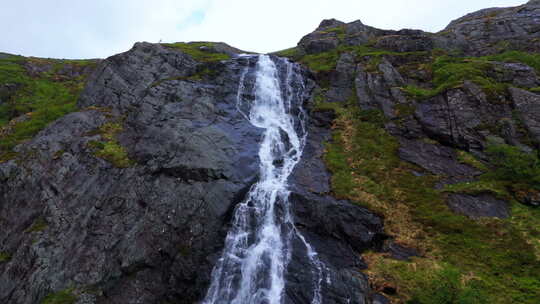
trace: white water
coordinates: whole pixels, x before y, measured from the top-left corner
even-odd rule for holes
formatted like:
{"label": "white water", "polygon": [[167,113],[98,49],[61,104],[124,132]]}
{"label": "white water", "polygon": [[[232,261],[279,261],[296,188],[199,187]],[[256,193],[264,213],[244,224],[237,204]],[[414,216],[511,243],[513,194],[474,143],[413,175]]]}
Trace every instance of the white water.
{"label": "white water", "polygon": [[[292,256],[292,242],[295,237],[304,245],[305,254],[312,266],[313,304],[321,304],[321,284],[325,268],[315,251],[295,227],[289,204],[288,179],[301,156],[305,141],[304,113],[301,107],[301,99],[303,92],[303,79],[295,70],[295,65],[282,59],[276,59],[286,66],[286,73],[281,78],[276,65],[268,55],[251,56],[249,60],[258,60],[254,71],[247,66],[241,76],[237,104],[239,110],[255,127],[262,128],[264,132],[259,152],[260,164],[260,179],[251,189],[245,200],[235,210],[232,226],[227,235],[223,252],[212,273],[212,283],[202,304],[283,304],[287,266]],[[246,89],[245,81],[250,72],[254,72],[255,84],[253,90],[254,100],[244,100],[243,96]]]}

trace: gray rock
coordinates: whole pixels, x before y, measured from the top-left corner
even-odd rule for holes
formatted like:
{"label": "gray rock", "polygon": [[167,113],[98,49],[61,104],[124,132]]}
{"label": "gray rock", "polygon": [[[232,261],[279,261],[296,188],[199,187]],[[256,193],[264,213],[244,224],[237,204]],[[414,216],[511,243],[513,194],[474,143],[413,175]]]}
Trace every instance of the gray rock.
{"label": "gray rock", "polygon": [[328,101],[339,102],[344,102],[348,100],[354,95],[353,89],[350,85],[354,82],[356,66],[354,55],[350,53],[342,53],[337,63],[336,70],[329,75],[330,87],[326,93],[326,98]]}
{"label": "gray rock", "polygon": [[372,298],[372,304],[389,304],[391,303],[389,299],[384,296],[380,294],[374,294]]}
{"label": "gray rock", "polygon": [[472,13],[453,21],[442,31],[436,34],[435,46],[447,49],[458,49],[469,55],[479,56],[496,53],[509,47],[523,50],[536,52],[540,51],[540,45],[537,40],[540,39],[540,3],[537,1],[529,1],[527,4],[515,7],[505,8],[493,8],[485,9]]}
{"label": "gray rock", "polygon": [[482,125],[497,125],[499,119],[511,117],[511,109],[504,103],[495,103],[488,101],[487,97],[479,87],[471,82],[465,82],[464,86],[459,89],[453,89],[422,102],[418,105],[415,112],[415,116],[427,135],[445,144],[470,151],[482,151],[485,145],[485,136],[480,131]]}
{"label": "gray rock", "polygon": [[433,49],[434,45],[433,38],[427,33],[420,31],[402,30],[393,35],[387,35],[379,37],[374,47],[397,52],[411,52],[428,51]]}
{"label": "gray rock", "polygon": [[[370,292],[368,278],[357,269],[366,267],[365,263],[360,259],[357,253],[362,252],[370,248],[379,249],[385,236],[382,229],[382,220],[366,209],[342,200],[337,200],[328,195],[330,191],[330,175],[325,168],[321,157],[324,151],[323,142],[329,140],[331,135],[329,127],[333,116],[332,112],[318,112],[310,114],[311,122],[309,126],[307,141],[303,156],[291,178],[291,194],[290,199],[293,205],[295,217],[295,224],[318,253],[319,258],[323,261],[328,269],[322,271],[325,276],[322,287],[323,303],[367,303]],[[304,287],[305,282],[310,280],[310,274],[311,270],[305,258],[305,245],[296,243],[287,278],[286,303],[310,303],[312,296],[310,290]]]}
{"label": "gray rock", "polygon": [[[16,148],[25,158],[0,164],[3,182],[0,186],[0,249],[12,254],[10,262],[0,264],[0,303],[38,303],[48,293],[75,286],[86,303],[131,303],[137,301],[148,303],[182,299],[186,304],[200,300],[206,289],[213,264],[213,256],[220,251],[231,210],[255,180],[258,170],[256,144],[260,134],[238,113],[235,105],[239,66],[232,62],[222,67],[213,83],[196,82],[182,79],[194,72],[198,63],[180,52],[157,45],[139,43],[132,50],[105,60],[91,77],[79,101],[80,107],[89,109],[68,115],[50,125],[34,139]],[[101,139],[96,130],[108,122],[120,123],[123,129],[117,137],[135,163],[133,167],[121,169],[93,155],[88,142]],[[97,298],[86,295],[93,290],[99,291]]]}
{"label": "gray rock", "polygon": [[391,258],[398,260],[405,261],[409,261],[411,257],[416,257],[420,256],[420,253],[414,248],[412,248],[406,247],[397,243],[393,241],[386,241],[382,249],[382,251],[390,255]]}
{"label": "gray rock", "polygon": [[456,193],[449,195],[447,203],[451,210],[457,213],[462,214],[474,219],[482,217],[487,217],[508,218],[510,215],[509,207],[507,202],[493,197],[491,194],[485,193],[474,195]]}
{"label": "gray rock", "polygon": [[513,104],[518,113],[521,120],[537,143],[540,143],[540,95],[535,94],[521,89],[515,88],[510,88],[510,92],[512,97]]}
{"label": "gray rock", "polygon": [[[206,65],[177,50],[156,44],[138,43],[129,51],[104,60],[92,75],[78,102],[81,109],[54,122],[32,139],[16,148],[21,158],[0,164],[0,250],[11,255],[10,261],[0,264],[0,302],[14,304],[39,303],[47,294],[73,287],[81,303],[159,303],[164,302],[195,303],[203,297],[208,286],[212,268],[221,250],[233,209],[258,177],[258,145],[262,131],[253,127],[238,111],[236,103],[239,76],[243,67],[255,63],[243,57],[225,62],[212,63],[214,76],[195,81],[189,78]],[[365,266],[356,253],[377,246],[383,236],[381,219],[367,210],[329,196],[329,175],[322,162],[323,140],[329,136],[329,118],[321,115],[307,125],[310,131],[306,153],[291,185],[298,226],[326,264],[325,274],[336,283],[325,285],[325,302],[346,303],[348,299],[355,299],[352,303],[366,303],[369,293],[368,279],[356,269]],[[109,122],[122,126],[116,138],[134,164],[127,168],[117,168],[111,163],[94,155],[90,142],[104,140],[98,129]],[[296,243],[297,250],[290,264],[287,304],[311,296],[306,285],[314,276],[305,265],[305,248]]]}
{"label": "gray rock", "polygon": [[381,109],[387,117],[394,118],[394,105],[398,102],[406,102],[406,98],[401,93],[397,87],[404,85],[404,80],[400,74],[387,59],[383,59],[378,66],[378,73],[368,73],[360,63],[357,67],[357,72],[355,80],[355,87],[359,104],[362,109]]}
{"label": "gray rock", "polygon": [[524,64],[518,63],[509,63],[491,62],[493,69],[488,70],[488,75],[495,79],[499,82],[506,83],[511,83],[514,85],[519,87],[532,88],[540,86],[540,79],[537,75],[535,69]]}
{"label": "gray rock", "polygon": [[464,179],[470,178],[479,175],[481,172],[467,165],[460,163],[457,158],[455,151],[451,148],[437,144],[428,143],[421,140],[414,140],[400,139],[400,147],[398,153],[400,158],[415,164],[423,168],[432,174],[445,176]]}

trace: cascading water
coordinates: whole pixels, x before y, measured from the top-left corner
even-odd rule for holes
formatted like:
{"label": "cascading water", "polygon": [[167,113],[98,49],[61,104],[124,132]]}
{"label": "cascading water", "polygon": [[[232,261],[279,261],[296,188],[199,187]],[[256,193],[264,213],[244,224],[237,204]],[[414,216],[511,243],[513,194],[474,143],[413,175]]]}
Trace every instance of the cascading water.
{"label": "cascading water", "polygon": [[[316,253],[294,225],[289,205],[288,179],[301,156],[306,137],[304,122],[305,115],[301,107],[304,87],[303,78],[297,71],[298,66],[283,59],[276,58],[279,64],[285,66],[285,75],[280,75],[276,64],[269,55],[249,56],[248,60],[258,60],[253,72],[248,64],[241,76],[237,102],[238,110],[256,127],[263,129],[263,136],[259,151],[260,165],[260,179],[251,189],[245,200],[236,207],[231,228],[226,237],[224,250],[212,273],[212,283],[202,304],[278,304],[283,303],[286,269],[292,253],[292,242],[295,237],[305,246],[306,257],[312,265],[313,283],[313,293],[312,304],[321,304],[321,286],[324,268]],[[253,100],[248,101],[244,96],[247,89],[245,84],[247,75],[254,75]]]}

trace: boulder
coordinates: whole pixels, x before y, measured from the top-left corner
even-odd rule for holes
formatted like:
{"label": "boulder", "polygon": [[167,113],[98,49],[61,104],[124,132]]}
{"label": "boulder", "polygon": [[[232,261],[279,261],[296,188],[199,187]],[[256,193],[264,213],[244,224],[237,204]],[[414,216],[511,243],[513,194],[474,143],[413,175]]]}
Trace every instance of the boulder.
{"label": "boulder", "polygon": [[474,219],[485,217],[508,218],[510,215],[509,207],[507,202],[496,198],[492,195],[488,193],[484,193],[473,195],[469,194],[455,193],[449,195],[447,203],[451,210],[457,213],[462,214]]}

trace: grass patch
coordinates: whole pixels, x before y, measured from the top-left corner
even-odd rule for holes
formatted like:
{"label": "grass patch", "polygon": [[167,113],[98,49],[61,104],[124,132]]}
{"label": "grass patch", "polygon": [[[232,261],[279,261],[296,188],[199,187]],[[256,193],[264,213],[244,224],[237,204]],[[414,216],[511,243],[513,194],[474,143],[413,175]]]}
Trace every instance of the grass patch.
{"label": "grass patch", "polygon": [[[384,216],[386,233],[390,234],[401,244],[418,248],[426,256],[415,263],[433,264],[429,278],[433,278],[435,285],[426,285],[425,274],[413,275],[403,270],[407,262],[395,267],[388,267],[383,270],[376,268],[369,269],[383,276],[395,278],[398,290],[406,290],[398,295],[400,300],[412,303],[461,303],[477,303],[464,301],[470,297],[475,300],[479,297],[470,295],[482,291],[481,297],[489,303],[536,303],[540,290],[540,265],[530,236],[524,232],[538,221],[528,215],[526,209],[520,213],[521,218],[515,217],[506,220],[492,219],[473,220],[451,212],[445,203],[444,193],[433,188],[438,177],[429,175],[415,176],[410,169],[420,170],[413,165],[403,162],[397,156],[398,142],[385,131],[381,114],[361,110],[351,104],[335,108],[337,117],[334,123],[332,141],[326,144],[325,162],[332,173],[332,191],[337,197],[348,199],[368,207]],[[506,195],[504,186],[484,182],[468,188],[452,189],[456,191],[472,191],[489,189]],[[457,283],[471,276],[477,278],[472,285]],[[438,302],[430,302],[429,298],[437,299],[440,294],[445,296]],[[438,289],[438,285],[445,286],[442,291]],[[515,222],[526,223],[518,226]],[[451,277],[451,281],[445,281],[447,277]]]}
{"label": "grass patch", "polygon": [[466,164],[481,171],[487,171],[488,169],[486,165],[474,156],[468,152],[462,150],[458,150],[457,153],[458,161],[464,164]]}
{"label": "grass patch", "polygon": [[126,168],[134,166],[136,162],[130,159],[124,147],[120,145],[117,139],[117,134],[123,131],[123,126],[118,122],[110,122],[101,126],[95,133],[102,136],[103,141],[92,141],[88,142],[88,147],[92,149],[95,156],[106,160],[118,168]]}
{"label": "grass patch", "polygon": [[351,53],[355,56],[355,60],[359,62],[366,59],[368,60],[368,69],[372,70],[376,70],[381,61],[383,56],[402,56],[425,55],[429,53],[425,52],[395,52],[377,49],[372,47],[364,46],[349,46],[341,45],[338,47],[326,52],[306,55],[298,59],[298,61],[308,66],[313,72],[322,72],[334,70],[336,68],[337,62],[341,54],[346,52]]}
{"label": "grass patch", "polygon": [[[432,83],[433,87],[429,89],[412,86],[407,86],[402,89],[413,98],[421,100],[432,97],[452,88],[461,86],[465,80],[472,81],[481,87],[488,96],[493,96],[505,94],[508,84],[498,82],[487,75],[487,71],[492,68],[491,61],[504,62],[513,62],[525,64],[533,68],[540,74],[540,54],[515,51],[507,51],[497,55],[481,57],[459,57],[442,54],[437,55],[433,52],[433,62],[427,67],[432,71],[433,77]],[[540,92],[540,88],[534,88],[529,91],[536,92]]]}
{"label": "grass patch", "polygon": [[[95,65],[95,61],[89,60],[61,60],[30,58],[15,56],[0,59],[0,85],[8,85],[17,88],[8,93],[4,93],[0,107],[0,162],[13,158],[16,154],[12,150],[16,145],[33,137],[51,122],[67,114],[76,110],[76,102],[85,82],[84,76],[70,79],[62,75],[56,74],[68,65],[73,68]],[[38,75],[29,76],[23,65],[27,62],[34,64],[46,64],[52,67]],[[11,120],[24,114],[28,114],[27,119],[10,123]]]}
{"label": "grass patch", "polygon": [[329,34],[330,33],[335,33],[340,41],[344,39],[346,35],[345,30],[345,26],[338,26],[336,27],[331,28],[321,31],[321,33]]}
{"label": "grass patch", "polygon": [[[399,295],[405,295],[409,300],[406,302],[411,304],[454,303],[468,303],[472,304],[489,303],[483,284],[478,278],[469,273],[461,273],[459,269],[443,262],[433,261],[426,259],[415,259],[411,262],[406,262],[387,259],[379,254],[371,253],[364,256],[369,265],[368,275],[371,282],[375,282],[375,285],[392,287],[397,286]],[[393,299],[399,302],[399,297]],[[384,292],[384,290],[378,290]]]}
{"label": "grass patch", "polygon": [[445,192],[459,193],[478,194],[488,192],[492,193],[501,198],[510,199],[510,195],[506,189],[507,183],[493,180],[489,179],[480,179],[479,181],[459,183],[447,185],[440,191]]}
{"label": "grass patch", "polygon": [[527,185],[529,187],[540,191],[540,160],[538,156],[535,152],[531,153],[522,152],[518,147],[507,145],[496,145],[492,144],[485,150],[490,159],[490,163],[494,166],[493,170],[488,173],[488,176],[495,180],[506,181],[515,184]]}
{"label": "grass patch", "polygon": [[72,288],[64,290],[54,293],[52,293],[46,296],[41,303],[42,304],[73,304],[77,302],[78,298],[73,292],[74,291]]}
{"label": "grass patch", "polygon": [[291,60],[295,60],[299,59],[300,55],[300,52],[298,48],[296,47],[292,47],[294,48],[290,48],[283,50],[278,51],[273,53],[273,54],[277,56],[290,58]]}
{"label": "grass patch", "polygon": [[333,50],[325,52],[315,54],[311,54],[303,56],[299,61],[304,64],[308,66],[311,71],[315,72],[319,72],[330,71],[335,69],[341,52],[337,49],[333,49]]}
{"label": "grass patch", "polygon": [[468,80],[478,85],[483,89],[485,93],[491,96],[495,96],[505,94],[508,85],[495,81],[487,76],[487,71],[493,66],[484,59],[453,57],[444,55],[435,58],[429,67],[433,75],[433,81],[432,79],[433,88],[427,89],[409,85],[402,89],[413,98],[421,100],[429,98],[439,94],[449,89],[458,87],[462,85],[464,81]]}
{"label": "grass patch", "polygon": [[214,47],[216,43],[210,42],[191,42],[187,43],[181,42],[173,43],[162,44],[164,46],[180,50],[184,53],[189,55],[198,61],[207,62],[226,60],[230,59],[229,55],[215,51]]}
{"label": "grass patch", "polygon": [[530,53],[519,51],[507,51],[500,54],[483,57],[484,60],[506,62],[522,63],[534,68],[540,75],[540,54],[536,53]]}

